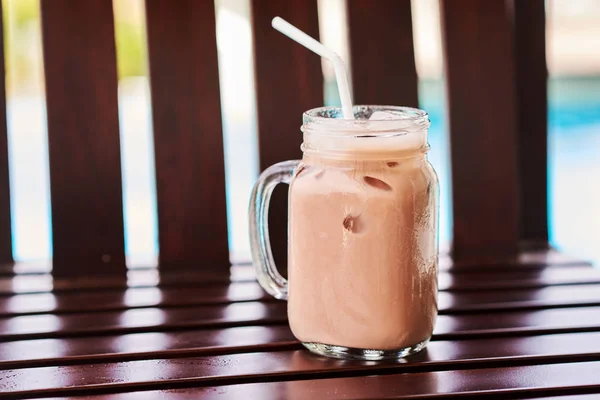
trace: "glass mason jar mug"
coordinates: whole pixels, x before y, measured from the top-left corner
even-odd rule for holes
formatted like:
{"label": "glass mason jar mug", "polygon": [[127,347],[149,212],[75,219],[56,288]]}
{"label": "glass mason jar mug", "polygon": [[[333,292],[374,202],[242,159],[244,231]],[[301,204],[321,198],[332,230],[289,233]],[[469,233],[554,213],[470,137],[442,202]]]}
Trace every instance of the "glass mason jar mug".
{"label": "glass mason jar mug", "polygon": [[[261,174],[251,195],[250,212],[250,233],[252,254],[260,285],[275,298],[288,300],[288,318],[293,334],[312,352],[332,357],[372,360],[403,357],[424,349],[432,334],[437,313],[438,234],[438,180],[433,168],[426,158],[429,120],[425,112],[413,108],[380,106],[355,106],[355,120],[341,120],[341,108],[326,107],[310,110],[303,114],[303,160],[276,163]],[[267,222],[268,206],[271,192],[278,183],[289,183],[288,281],[277,272],[270,249]]]}

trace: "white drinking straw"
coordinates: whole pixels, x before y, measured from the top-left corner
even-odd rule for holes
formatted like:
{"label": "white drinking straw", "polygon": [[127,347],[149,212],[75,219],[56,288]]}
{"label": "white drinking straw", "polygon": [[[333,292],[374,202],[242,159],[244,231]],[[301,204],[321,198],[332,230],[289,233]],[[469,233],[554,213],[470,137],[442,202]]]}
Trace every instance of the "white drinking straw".
{"label": "white drinking straw", "polygon": [[333,64],[342,106],[344,119],[354,119],[353,106],[345,64],[338,54],[329,49],[319,42],[280,17],[275,17],[272,21],[272,27],[304,46],[310,50],[325,58]]}

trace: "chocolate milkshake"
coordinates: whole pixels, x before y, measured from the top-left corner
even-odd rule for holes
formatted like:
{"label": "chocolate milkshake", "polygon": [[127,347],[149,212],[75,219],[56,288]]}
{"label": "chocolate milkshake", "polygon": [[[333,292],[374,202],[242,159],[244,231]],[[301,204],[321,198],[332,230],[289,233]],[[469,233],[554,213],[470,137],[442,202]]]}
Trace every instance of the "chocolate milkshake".
{"label": "chocolate milkshake", "polygon": [[[423,111],[399,107],[356,106],[356,120],[342,120],[337,118],[339,111],[333,108],[314,109],[304,114],[303,160],[295,166],[289,190],[289,283],[284,289],[288,304],[289,323],[295,336],[312,351],[329,356],[374,359],[405,356],[422,349],[431,336],[437,312],[437,263],[438,183],[434,170],[426,158],[428,118]],[[384,111],[382,120],[369,119],[375,111]]]}

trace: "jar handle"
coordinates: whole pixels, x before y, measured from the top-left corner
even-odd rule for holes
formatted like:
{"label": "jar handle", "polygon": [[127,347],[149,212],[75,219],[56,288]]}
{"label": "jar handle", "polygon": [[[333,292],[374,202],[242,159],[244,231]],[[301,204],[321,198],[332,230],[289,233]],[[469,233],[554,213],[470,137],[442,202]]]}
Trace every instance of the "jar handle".
{"label": "jar handle", "polygon": [[258,281],[265,291],[280,300],[288,300],[288,282],[278,271],[275,265],[270,244],[268,225],[268,214],[270,198],[275,187],[280,183],[290,184],[295,169],[301,161],[294,160],[277,163],[266,169],[259,177],[251,193],[249,209],[249,222],[250,244],[253,262],[255,266]]}

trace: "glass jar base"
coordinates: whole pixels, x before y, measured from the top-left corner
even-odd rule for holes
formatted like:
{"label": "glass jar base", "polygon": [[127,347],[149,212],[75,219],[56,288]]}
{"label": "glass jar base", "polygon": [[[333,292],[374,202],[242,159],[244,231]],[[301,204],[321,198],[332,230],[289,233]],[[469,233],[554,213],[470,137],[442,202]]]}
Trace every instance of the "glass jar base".
{"label": "glass jar base", "polygon": [[414,345],[399,349],[389,350],[363,349],[355,348],[312,342],[304,342],[301,344],[313,353],[328,357],[357,360],[372,361],[403,358],[419,352],[425,348],[429,342],[429,338]]}

